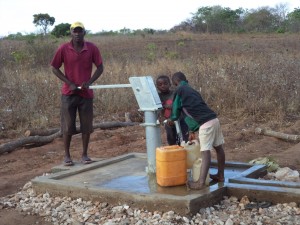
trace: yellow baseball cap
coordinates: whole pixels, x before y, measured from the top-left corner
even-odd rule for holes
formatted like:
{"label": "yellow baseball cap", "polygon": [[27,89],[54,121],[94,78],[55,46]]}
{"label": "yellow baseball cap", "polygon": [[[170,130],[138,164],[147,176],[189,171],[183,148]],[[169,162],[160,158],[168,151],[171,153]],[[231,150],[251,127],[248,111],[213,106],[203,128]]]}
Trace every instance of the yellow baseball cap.
{"label": "yellow baseball cap", "polygon": [[85,29],[84,25],[80,22],[75,22],[71,25],[70,29],[74,29],[78,27],[83,28],[81,29]]}

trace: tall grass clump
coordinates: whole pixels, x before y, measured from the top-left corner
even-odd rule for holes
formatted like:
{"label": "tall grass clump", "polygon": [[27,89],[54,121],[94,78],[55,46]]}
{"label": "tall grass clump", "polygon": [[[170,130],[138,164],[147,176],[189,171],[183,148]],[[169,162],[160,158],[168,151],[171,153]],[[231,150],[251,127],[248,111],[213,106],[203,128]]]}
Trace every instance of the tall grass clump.
{"label": "tall grass clump", "polygon": [[[127,84],[131,76],[152,76],[154,80],[160,74],[171,76],[174,72],[181,71],[186,74],[191,86],[200,91],[207,102],[218,114],[238,120],[246,117],[250,117],[258,121],[267,121],[271,120],[282,121],[295,118],[299,118],[300,102],[299,92],[300,88],[300,79],[298,74],[300,51],[300,44],[298,36],[285,34],[261,35],[216,35],[181,33],[141,36],[89,36],[85,38],[93,42],[100,48],[104,63],[104,73],[94,84]],[[30,127],[59,126],[60,88],[63,83],[51,73],[50,62],[57,47],[68,39],[45,39],[17,41],[5,40],[0,40],[0,102],[1,106],[0,113],[1,121],[7,129],[22,129]],[[117,89],[101,89],[95,90],[94,111],[96,116],[108,116],[115,113],[138,110],[138,106],[131,88],[121,88]]]}

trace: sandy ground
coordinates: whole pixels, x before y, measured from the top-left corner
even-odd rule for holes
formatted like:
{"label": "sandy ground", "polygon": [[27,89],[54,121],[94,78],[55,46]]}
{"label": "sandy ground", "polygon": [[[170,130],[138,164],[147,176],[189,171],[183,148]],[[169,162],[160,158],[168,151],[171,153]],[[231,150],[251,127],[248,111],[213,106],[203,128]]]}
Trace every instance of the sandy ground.
{"label": "sandy ground", "polygon": [[[253,159],[260,157],[271,157],[277,161],[281,167],[287,166],[291,168],[300,171],[300,144],[285,141],[272,137],[268,137],[255,134],[254,129],[259,126],[265,127],[271,124],[256,124],[245,119],[244,121],[231,121],[225,118],[220,118],[226,143],[225,145],[226,161],[231,161],[248,162]],[[24,148],[18,149],[10,153],[0,154],[0,196],[4,196],[18,192],[23,186],[26,183],[35,177],[41,175],[50,171],[52,167],[56,166],[62,163],[63,159],[63,145],[61,137],[48,144],[33,148]],[[146,152],[146,144],[144,127],[138,125],[136,126],[125,127],[114,129],[98,129],[92,134],[89,149],[89,154],[91,158],[99,158],[112,157],[132,152]],[[12,209],[0,209],[0,225],[11,225],[20,224],[24,225],[39,224],[48,225],[49,223],[44,222],[42,217],[37,216],[27,215]],[[71,147],[71,153],[74,161],[80,160],[81,150],[81,134],[73,136]],[[280,132],[300,135],[300,120],[288,124],[281,128]],[[0,144],[6,143],[15,139],[0,138]],[[164,129],[162,133],[163,144],[166,145]]]}

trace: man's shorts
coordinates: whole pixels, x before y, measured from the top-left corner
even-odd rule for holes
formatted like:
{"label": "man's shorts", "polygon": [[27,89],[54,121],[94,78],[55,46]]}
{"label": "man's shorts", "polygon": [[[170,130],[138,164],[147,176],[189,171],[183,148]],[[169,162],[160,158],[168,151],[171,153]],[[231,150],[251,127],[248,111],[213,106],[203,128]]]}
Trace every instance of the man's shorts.
{"label": "man's shorts", "polygon": [[199,139],[200,143],[201,151],[205,151],[215,149],[213,148],[221,145],[224,144],[224,138],[221,129],[220,123],[218,119],[210,126],[202,129],[201,128],[200,126],[199,133]]}
{"label": "man's shorts", "polygon": [[70,135],[78,133],[76,130],[76,119],[77,111],[78,111],[80,123],[80,129],[81,133],[86,134],[92,133],[93,131],[93,99],[89,99],[76,95],[69,95],[71,96],[62,95],[61,100],[61,125],[62,133],[64,134],[68,134]]}

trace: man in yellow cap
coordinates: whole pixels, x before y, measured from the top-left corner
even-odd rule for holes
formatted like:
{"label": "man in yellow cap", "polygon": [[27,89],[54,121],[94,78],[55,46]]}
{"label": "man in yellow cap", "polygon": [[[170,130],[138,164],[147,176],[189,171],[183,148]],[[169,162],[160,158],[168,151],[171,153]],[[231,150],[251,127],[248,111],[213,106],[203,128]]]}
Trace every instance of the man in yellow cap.
{"label": "man in yellow cap", "polygon": [[[81,160],[83,164],[87,164],[92,162],[87,153],[90,135],[93,131],[93,90],[88,88],[92,83],[100,77],[103,72],[103,64],[100,52],[97,46],[90,42],[83,40],[86,33],[84,25],[80,22],[76,22],[71,25],[70,30],[72,39],[70,42],[62,44],[57,50],[52,60],[51,64],[53,73],[63,82],[61,91],[62,95],[61,100],[61,126],[63,137],[65,154],[64,163],[66,166],[70,166],[74,165],[70,153],[70,146],[72,135],[76,133],[76,115],[78,110],[80,122],[80,131],[82,134],[82,142],[83,148]],[[93,65],[97,66],[95,71],[92,75]],[[61,70],[62,65],[64,65],[64,71]]]}
{"label": "man in yellow cap", "polygon": [[82,28],[84,31],[85,29],[84,25],[80,22],[74,22],[70,27],[71,30],[76,28],[77,27]]}

